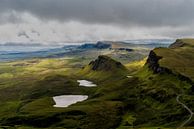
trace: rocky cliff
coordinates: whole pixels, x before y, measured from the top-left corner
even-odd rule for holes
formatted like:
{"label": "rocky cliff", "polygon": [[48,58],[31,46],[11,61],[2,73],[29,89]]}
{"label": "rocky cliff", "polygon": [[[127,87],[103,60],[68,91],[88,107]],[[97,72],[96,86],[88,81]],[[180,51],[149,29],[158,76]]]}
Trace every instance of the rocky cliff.
{"label": "rocky cliff", "polygon": [[[190,38],[189,42],[185,42],[188,40],[176,40],[173,44],[168,47],[170,48],[157,48],[151,51],[148,57],[146,64],[150,70],[151,69],[156,74],[172,74],[176,76],[180,79],[188,82],[193,84],[193,75],[194,77],[192,62],[194,61],[194,57],[192,51],[193,50],[191,46],[192,46],[192,43]],[[192,40],[193,42],[194,44],[194,40]]]}
{"label": "rocky cliff", "polygon": [[156,53],[152,50],[149,55],[146,63],[150,69],[152,69],[154,73],[161,73],[159,74],[166,73],[170,73],[172,72],[168,69],[160,66],[159,64],[159,60],[163,58],[161,57],[156,55]]}

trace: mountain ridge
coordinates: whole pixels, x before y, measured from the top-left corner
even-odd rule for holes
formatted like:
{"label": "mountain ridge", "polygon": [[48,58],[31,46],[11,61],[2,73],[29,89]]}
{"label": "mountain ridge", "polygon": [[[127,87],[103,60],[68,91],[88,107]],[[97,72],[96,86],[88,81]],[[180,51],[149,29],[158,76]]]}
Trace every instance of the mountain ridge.
{"label": "mountain ridge", "polygon": [[189,80],[194,81],[194,72],[193,72],[189,70],[194,70],[192,66],[192,62],[194,62],[194,48],[191,46],[194,45],[194,39],[189,39],[189,42],[186,41],[188,40],[182,39],[184,40],[178,39],[171,45],[167,48],[156,48],[150,52],[146,65],[147,63],[150,69],[151,68],[154,72],[155,73],[161,73],[165,72],[170,73],[174,73],[181,77],[182,78]]}

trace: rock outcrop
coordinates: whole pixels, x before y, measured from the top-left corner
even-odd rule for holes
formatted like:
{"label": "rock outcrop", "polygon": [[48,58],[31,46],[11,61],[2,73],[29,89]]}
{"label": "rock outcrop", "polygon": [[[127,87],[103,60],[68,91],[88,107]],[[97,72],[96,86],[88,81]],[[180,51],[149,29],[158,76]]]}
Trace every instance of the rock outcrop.
{"label": "rock outcrop", "polygon": [[174,48],[182,47],[186,44],[180,39],[178,39],[175,41],[176,42],[172,44],[168,47],[171,48],[173,49]]}
{"label": "rock outcrop", "polygon": [[125,70],[126,69],[121,63],[114,60],[109,57],[104,55],[100,55],[95,61],[91,61],[89,64],[89,66],[90,66],[92,70],[97,71],[103,70],[104,71],[111,71],[117,69],[121,69]]}
{"label": "rock outcrop", "polygon": [[169,46],[169,48],[174,49],[187,46],[192,47],[194,47],[194,39],[177,39],[174,43]]}
{"label": "rock outcrop", "polygon": [[172,72],[168,69],[160,66],[159,64],[159,60],[163,58],[161,57],[156,55],[156,54],[153,50],[149,52],[151,53],[149,55],[146,63],[150,69],[152,69],[154,73],[161,73],[159,74],[166,73],[170,73]]}

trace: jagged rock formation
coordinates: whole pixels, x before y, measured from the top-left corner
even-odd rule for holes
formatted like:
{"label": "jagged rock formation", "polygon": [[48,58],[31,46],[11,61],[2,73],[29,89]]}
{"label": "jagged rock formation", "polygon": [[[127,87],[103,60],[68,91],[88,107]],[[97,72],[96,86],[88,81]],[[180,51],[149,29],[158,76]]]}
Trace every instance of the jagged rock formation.
{"label": "jagged rock formation", "polygon": [[100,55],[95,61],[91,61],[89,64],[89,66],[90,66],[92,70],[97,71],[103,70],[106,71],[110,71],[116,69],[126,69],[121,63],[114,60],[109,57],[104,55]]}
{"label": "jagged rock formation", "polygon": [[159,74],[164,73],[170,73],[172,72],[168,69],[160,66],[159,64],[159,60],[163,58],[162,57],[155,55],[157,54],[153,52],[155,51],[151,51],[149,55],[146,63],[150,69],[152,69],[154,73],[161,73]]}
{"label": "jagged rock formation", "polygon": [[104,81],[115,78],[116,79],[117,79],[121,78],[126,77],[129,72],[127,68],[119,62],[109,57],[104,55],[100,55],[96,60],[92,61],[87,65],[80,71],[80,74],[90,79],[94,79],[99,81],[97,82]]}

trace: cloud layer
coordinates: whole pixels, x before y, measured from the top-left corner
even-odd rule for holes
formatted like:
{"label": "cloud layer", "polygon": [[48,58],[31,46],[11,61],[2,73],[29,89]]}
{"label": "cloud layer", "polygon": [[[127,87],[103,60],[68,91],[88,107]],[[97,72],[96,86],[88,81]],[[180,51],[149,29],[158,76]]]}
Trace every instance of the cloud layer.
{"label": "cloud layer", "polygon": [[[193,36],[194,18],[194,0],[0,0],[0,38],[4,40],[14,40],[14,38],[20,41],[26,40],[35,41],[66,41],[73,42],[85,40],[113,40],[141,38],[171,38]],[[15,30],[12,32],[5,29],[10,29]]]}

